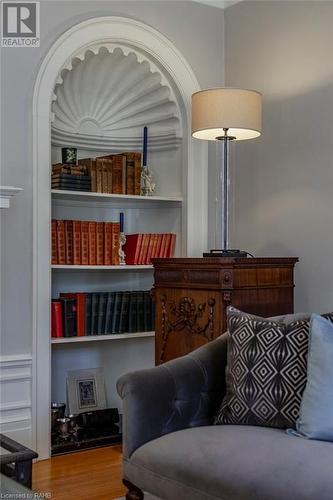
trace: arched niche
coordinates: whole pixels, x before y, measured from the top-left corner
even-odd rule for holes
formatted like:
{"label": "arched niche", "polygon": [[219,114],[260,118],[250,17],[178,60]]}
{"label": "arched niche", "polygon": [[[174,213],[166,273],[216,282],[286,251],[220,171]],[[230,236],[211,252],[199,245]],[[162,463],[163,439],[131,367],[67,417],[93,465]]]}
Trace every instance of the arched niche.
{"label": "arched niche", "polygon": [[183,222],[183,235],[184,253],[190,256],[200,256],[207,244],[207,146],[200,141],[193,141],[190,135],[191,95],[200,88],[192,69],[177,48],[163,35],[149,26],[135,20],[119,17],[99,17],[79,23],[60,36],[50,49],[40,67],[35,84],[33,100],[33,199],[34,203],[33,254],[33,427],[34,446],[42,459],[49,456],[49,438],[50,375],[51,357],[49,336],[51,287],[50,258],[50,237],[51,201],[49,185],[51,158],[51,139],[52,107],[55,86],[61,84],[63,69],[70,69],[75,58],[79,59],[93,48],[105,47],[109,50],[118,47],[148,61],[152,68],[156,67],[167,83],[177,108],[179,122],[178,131],[172,138],[173,146],[182,147],[182,193],[184,197]]}

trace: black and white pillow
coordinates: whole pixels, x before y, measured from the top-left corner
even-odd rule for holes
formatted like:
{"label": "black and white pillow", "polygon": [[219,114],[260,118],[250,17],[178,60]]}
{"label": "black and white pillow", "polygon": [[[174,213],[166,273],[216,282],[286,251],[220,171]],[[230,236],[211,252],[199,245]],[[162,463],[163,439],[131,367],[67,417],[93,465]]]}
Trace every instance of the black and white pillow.
{"label": "black and white pillow", "polygon": [[[306,381],[308,343],[310,315],[288,315],[283,317],[269,318],[262,318],[239,311],[230,306],[227,311],[228,333],[228,356],[226,376],[226,394],[216,418],[216,424],[243,424],[285,428],[294,426],[299,415],[301,400]],[[323,315],[333,322],[333,313]]]}

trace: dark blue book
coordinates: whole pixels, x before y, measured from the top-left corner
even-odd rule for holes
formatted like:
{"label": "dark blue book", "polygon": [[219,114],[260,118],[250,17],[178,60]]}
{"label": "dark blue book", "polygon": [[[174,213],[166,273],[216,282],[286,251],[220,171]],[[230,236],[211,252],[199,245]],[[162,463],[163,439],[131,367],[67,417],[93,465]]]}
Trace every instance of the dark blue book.
{"label": "dark blue book", "polygon": [[92,300],[91,293],[86,293],[85,296],[85,334],[86,336],[91,335],[91,316]]}
{"label": "dark blue book", "polygon": [[130,292],[123,292],[122,300],[121,303],[121,307],[119,323],[119,333],[123,333],[128,332],[128,328],[129,320],[128,316],[129,308]]}
{"label": "dark blue book", "polygon": [[112,333],[111,322],[112,322],[113,306],[114,302],[115,292],[110,292],[107,294],[106,311],[105,318],[104,333],[105,335],[110,334]]}
{"label": "dark blue book", "polygon": [[128,332],[131,333],[137,332],[137,292],[131,292],[130,295],[129,299],[128,318]]}
{"label": "dark blue book", "polygon": [[99,298],[99,293],[92,293],[91,308],[91,322],[90,335],[97,335],[98,322],[98,318]]}
{"label": "dark blue book", "polygon": [[115,298],[113,308],[112,320],[111,325],[111,334],[115,334],[119,333],[120,315],[121,314],[122,300],[123,292],[115,292]]}
{"label": "dark blue book", "polygon": [[104,334],[105,322],[107,299],[108,294],[104,292],[103,292],[99,294],[98,317],[97,326],[97,334],[99,335]]}

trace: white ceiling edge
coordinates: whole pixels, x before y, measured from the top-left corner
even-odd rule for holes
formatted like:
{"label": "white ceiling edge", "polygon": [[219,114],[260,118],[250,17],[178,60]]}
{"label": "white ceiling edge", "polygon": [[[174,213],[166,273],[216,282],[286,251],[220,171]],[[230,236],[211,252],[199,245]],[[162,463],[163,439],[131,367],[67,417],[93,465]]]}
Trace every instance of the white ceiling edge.
{"label": "white ceiling edge", "polygon": [[243,0],[191,0],[197,3],[205,4],[223,9],[224,9],[228,7],[237,3],[239,3]]}

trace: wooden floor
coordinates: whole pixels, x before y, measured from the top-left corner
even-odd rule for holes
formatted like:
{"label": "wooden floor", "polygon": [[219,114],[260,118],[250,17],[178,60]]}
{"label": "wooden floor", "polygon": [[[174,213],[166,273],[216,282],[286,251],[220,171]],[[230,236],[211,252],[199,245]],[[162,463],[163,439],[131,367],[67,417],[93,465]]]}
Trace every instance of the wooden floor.
{"label": "wooden floor", "polygon": [[125,489],[122,484],[122,468],[121,461],[122,459],[121,446],[119,445],[102,448],[54,457],[47,460],[36,462],[33,466],[33,490],[44,493],[49,493],[52,495],[43,497],[55,500],[111,500],[125,495]]}

